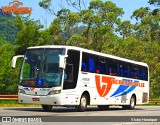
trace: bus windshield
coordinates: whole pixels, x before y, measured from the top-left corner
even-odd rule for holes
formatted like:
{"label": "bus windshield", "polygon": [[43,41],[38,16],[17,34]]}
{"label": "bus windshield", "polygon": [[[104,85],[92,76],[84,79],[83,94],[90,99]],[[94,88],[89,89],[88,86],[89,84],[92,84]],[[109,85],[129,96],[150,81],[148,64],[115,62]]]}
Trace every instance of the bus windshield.
{"label": "bus windshield", "polygon": [[44,87],[49,88],[54,87],[61,86],[62,73],[62,69],[59,68],[59,55],[64,55],[65,51],[65,49],[46,48],[40,48],[38,49],[29,49],[26,51],[25,56],[22,67],[21,71],[20,80],[20,85],[28,87]]}

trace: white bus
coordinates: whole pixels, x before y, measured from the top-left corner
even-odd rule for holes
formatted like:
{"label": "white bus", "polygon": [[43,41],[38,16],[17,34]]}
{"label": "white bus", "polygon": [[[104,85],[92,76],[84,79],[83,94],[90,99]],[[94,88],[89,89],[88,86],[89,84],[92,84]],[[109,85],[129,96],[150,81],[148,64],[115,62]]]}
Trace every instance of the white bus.
{"label": "white bus", "polygon": [[20,103],[28,103],[41,104],[43,109],[46,111],[50,111],[53,106],[62,106],[69,107],[73,106],[80,111],[85,111],[88,105],[97,105],[100,110],[104,110],[108,108],[112,105],[116,105],[121,106],[125,109],[134,109],[136,104],[143,104],[148,103],[149,97],[149,69],[147,64],[118,57],[93,51],[77,47],[69,46],[59,46],[51,45],[49,46],[42,46],[30,47],[26,50],[25,55],[14,56],[12,60],[12,67],[16,69],[16,64],[17,58],[22,57],[24,58],[24,60],[21,67],[20,78],[18,86],[18,97]]}

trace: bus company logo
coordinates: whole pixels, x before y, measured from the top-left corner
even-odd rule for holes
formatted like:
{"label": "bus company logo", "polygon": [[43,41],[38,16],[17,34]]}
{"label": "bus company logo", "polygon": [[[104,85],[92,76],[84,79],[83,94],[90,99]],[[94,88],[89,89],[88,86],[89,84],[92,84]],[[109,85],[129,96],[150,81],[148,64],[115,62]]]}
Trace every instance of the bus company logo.
{"label": "bus company logo", "polygon": [[110,91],[113,84],[117,84],[119,85],[118,89],[111,95],[111,97],[115,96],[114,97],[126,95],[127,94],[134,90],[137,87],[145,87],[145,84],[143,83],[138,82],[140,81],[134,80],[135,81],[128,79],[117,80],[113,77],[111,77],[103,76],[95,75],[96,87],[98,92],[100,96],[101,97],[105,97]]}
{"label": "bus company logo", "polygon": [[0,14],[31,14],[32,10],[32,8],[30,7],[19,7],[19,6],[24,4],[18,0],[14,0],[14,1],[9,3],[9,6],[2,6],[2,8],[0,10]]}
{"label": "bus company logo", "polygon": [[[98,75],[95,76],[96,83],[96,87],[98,92],[100,96],[101,97],[105,97],[109,92],[112,86],[112,84],[111,77],[105,77],[103,76],[101,77]],[[101,81],[103,83],[101,87]]]}

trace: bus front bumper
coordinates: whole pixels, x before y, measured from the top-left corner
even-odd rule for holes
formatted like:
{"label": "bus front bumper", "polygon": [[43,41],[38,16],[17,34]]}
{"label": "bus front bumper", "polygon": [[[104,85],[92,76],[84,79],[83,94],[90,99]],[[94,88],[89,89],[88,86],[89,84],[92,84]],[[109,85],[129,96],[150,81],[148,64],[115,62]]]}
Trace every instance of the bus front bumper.
{"label": "bus front bumper", "polygon": [[63,95],[58,94],[52,95],[41,96],[35,95],[37,96],[33,95],[28,95],[20,93],[19,92],[18,97],[19,103],[26,103],[35,104],[39,104],[54,105],[58,105],[56,106],[61,105],[66,105],[62,96]]}
{"label": "bus front bumper", "polygon": [[33,95],[29,95],[21,93],[18,93],[18,99],[20,103],[38,104],[50,105],[57,106],[76,106],[80,104],[78,103],[80,103],[78,98],[76,97],[78,96],[72,95],[56,94],[52,95],[46,95],[44,96],[40,95],[42,96],[36,95],[37,96]]}

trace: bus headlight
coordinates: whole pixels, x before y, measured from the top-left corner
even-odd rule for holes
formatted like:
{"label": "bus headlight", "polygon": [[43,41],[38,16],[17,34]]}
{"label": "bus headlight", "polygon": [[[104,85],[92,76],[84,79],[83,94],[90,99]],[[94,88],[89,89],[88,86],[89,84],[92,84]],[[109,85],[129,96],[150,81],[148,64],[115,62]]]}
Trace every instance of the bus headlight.
{"label": "bus headlight", "polygon": [[62,91],[60,90],[53,90],[49,92],[48,95],[58,94]]}
{"label": "bus headlight", "polygon": [[18,92],[24,94],[26,94],[24,90],[22,89],[18,89]]}

